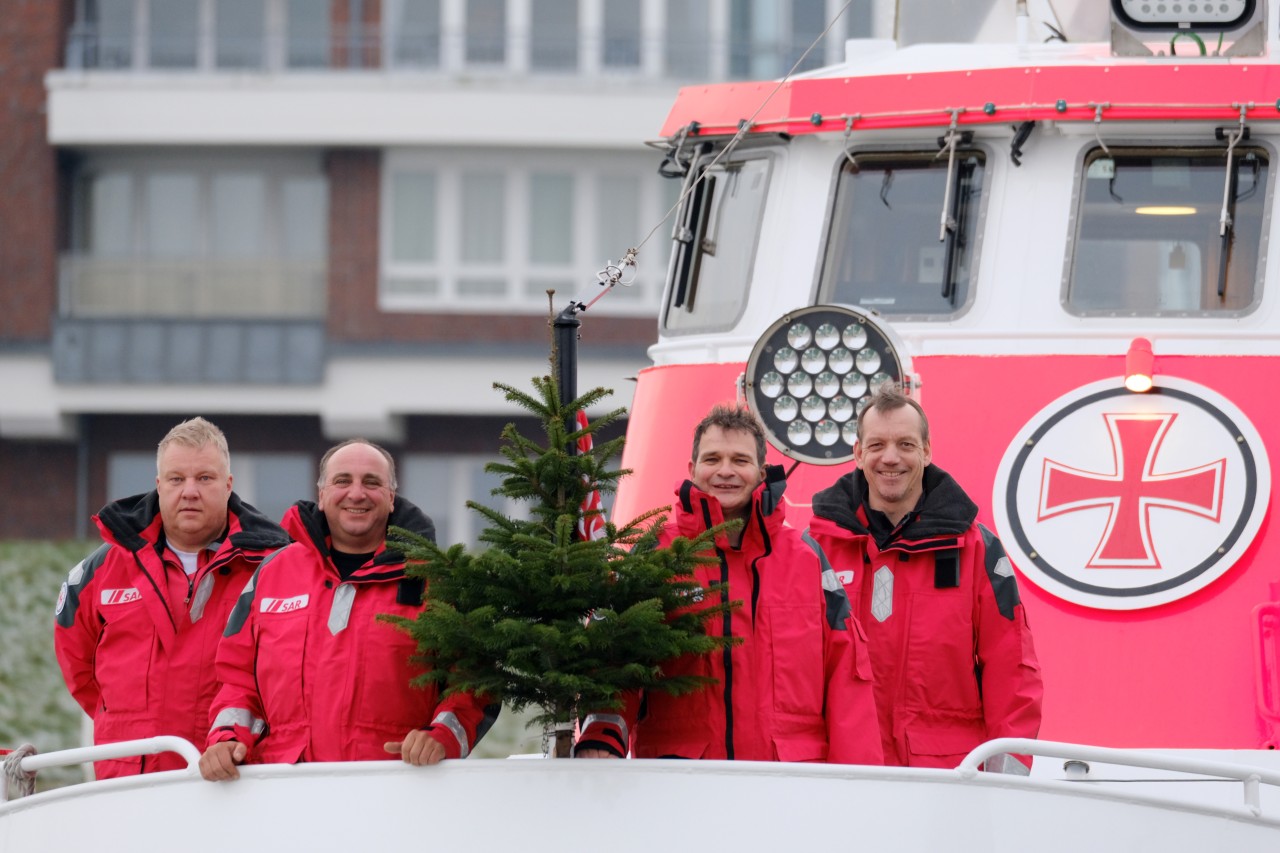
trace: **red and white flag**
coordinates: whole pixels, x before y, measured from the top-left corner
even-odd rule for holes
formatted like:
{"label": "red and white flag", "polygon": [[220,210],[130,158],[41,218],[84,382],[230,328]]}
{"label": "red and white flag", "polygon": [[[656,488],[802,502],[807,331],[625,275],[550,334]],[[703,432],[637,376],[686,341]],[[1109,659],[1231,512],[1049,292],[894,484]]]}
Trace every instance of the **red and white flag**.
{"label": "red and white flag", "polygon": [[[584,499],[578,523],[577,532],[581,541],[601,539],[605,534],[605,522],[600,493],[597,489],[592,489]],[[577,448],[580,455],[587,455],[593,448],[593,441],[591,435],[585,434],[578,439]],[[588,420],[584,411],[579,410],[576,416],[577,428],[581,430],[588,428]]]}

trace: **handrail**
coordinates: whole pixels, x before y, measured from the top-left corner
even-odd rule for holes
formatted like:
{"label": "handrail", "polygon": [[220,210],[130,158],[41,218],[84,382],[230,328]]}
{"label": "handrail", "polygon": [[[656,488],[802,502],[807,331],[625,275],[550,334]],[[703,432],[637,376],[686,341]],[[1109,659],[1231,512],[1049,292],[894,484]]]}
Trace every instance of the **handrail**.
{"label": "handrail", "polygon": [[[22,772],[33,775],[38,771],[55,767],[126,757],[150,755],[166,752],[175,752],[187,761],[187,772],[196,769],[201,756],[200,751],[190,742],[183,738],[175,736],[156,736],[150,738],[124,741],[25,756],[17,764]],[[8,800],[8,779],[0,779],[0,804]]]}
{"label": "handrail", "polygon": [[994,756],[1007,753],[1089,761],[1225,778],[1241,782],[1244,787],[1243,802],[1255,818],[1262,815],[1259,793],[1259,783],[1280,787],[1280,772],[1243,764],[1176,756],[1163,752],[1110,748],[1031,739],[1001,738],[985,742],[970,752],[956,768],[962,778],[971,779],[977,776],[981,764]]}
{"label": "handrail", "polygon": [[174,752],[186,759],[188,769],[196,768],[202,754],[192,743],[183,738],[175,736],[156,736],[156,737],[76,748],[28,756],[20,762],[22,769],[28,772],[35,772],[53,767],[126,757],[158,754],[164,752]]}

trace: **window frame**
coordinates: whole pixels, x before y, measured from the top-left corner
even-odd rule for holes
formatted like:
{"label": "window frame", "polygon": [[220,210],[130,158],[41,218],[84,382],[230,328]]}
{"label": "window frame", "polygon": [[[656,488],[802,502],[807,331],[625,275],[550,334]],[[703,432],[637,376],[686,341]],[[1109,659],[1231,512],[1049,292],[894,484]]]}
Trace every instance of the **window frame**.
{"label": "window frame", "polygon": [[[981,154],[983,178],[977,212],[974,218],[972,245],[969,251],[969,273],[963,299],[956,302],[953,310],[948,312],[896,311],[884,304],[862,305],[836,299],[834,282],[827,282],[827,268],[830,261],[833,232],[837,224],[841,183],[849,167],[849,155],[856,159],[861,155],[875,161],[940,159],[941,168],[946,169],[945,154],[939,159],[939,149],[918,144],[864,146],[841,153],[834,164],[821,247],[815,278],[816,303],[851,305],[862,310],[873,310],[896,322],[952,322],[962,317],[972,309],[978,293],[985,229],[996,169],[1004,167],[1002,161],[984,140],[975,140],[957,147],[956,162],[969,153]],[[939,192],[937,213],[940,222],[945,193]]]}
{"label": "window frame", "polygon": [[[1241,142],[1236,148],[1235,167],[1240,168],[1240,151],[1255,150],[1265,153],[1267,174],[1261,184],[1263,195],[1251,300],[1241,307],[1220,310],[1175,308],[1151,310],[1116,308],[1080,308],[1073,303],[1072,293],[1084,218],[1084,209],[1087,170],[1094,154],[1105,150],[1094,141],[1083,144],[1077,157],[1072,189],[1069,228],[1066,241],[1059,299],[1065,314],[1075,317],[1128,319],[1133,318],[1166,319],[1177,318],[1227,319],[1247,316],[1256,312],[1261,304],[1266,284],[1267,257],[1275,192],[1276,150],[1270,143],[1260,139]],[[1222,152],[1222,180],[1226,180],[1226,145],[1208,138],[1194,139],[1183,138],[1154,145],[1149,142],[1109,142],[1105,149],[1110,153],[1152,157],[1162,153],[1173,159],[1200,156],[1212,152]],[[1213,212],[1220,210],[1222,195],[1220,186],[1211,197]]]}
{"label": "window frame", "polygon": [[[555,288],[557,302],[594,294],[595,275],[608,261],[617,262],[629,246],[617,246],[617,257],[597,258],[598,186],[599,179],[618,175],[638,178],[637,219],[643,229],[665,214],[660,178],[654,173],[652,157],[645,153],[635,155],[612,152],[523,152],[517,157],[511,151],[467,152],[454,149],[386,149],[383,153],[379,210],[378,310],[390,313],[429,312],[469,314],[499,313],[524,315],[546,314],[546,289]],[[503,255],[500,261],[482,263],[461,261],[461,176],[480,171],[501,175],[505,187]],[[424,262],[398,261],[391,256],[394,223],[393,188],[402,174],[434,173],[436,197],[436,259]],[[534,175],[571,175],[572,179],[571,260],[562,264],[534,264],[529,253],[531,190]],[[624,297],[625,287],[599,301],[591,311],[614,316],[653,316],[661,304],[667,257],[655,257],[664,247],[658,233],[640,250],[636,285],[646,289]],[[482,279],[500,279],[507,283],[502,297],[465,296],[458,284]],[[433,292],[408,290],[413,281],[434,282]]]}
{"label": "window frame", "polygon": [[[194,318],[222,318],[249,314],[266,320],[319,316],[326,306],[329,268],[328,209],[330,180],[319,151],[249,149],[213,154],[172,151],[127,151],[97,152],[81,156],[71,175],[68,245],[60,254],[59,314],[63,317],[158,316],[173,308],[150,300],[156,292],[168,293],[165,282],[179,271],[189,283],[174,293]],[[261,255],[216,254],[214,185],[218,175],[251,174],[263,178],[262,208],[266,236],[261,242]],[[179,175],[195,179],[196,193],[190,255],[169,255],[151,250],[146,181],[159,175]],[[127,210],[107,215],[127,215],[128,248],[119,254],[96,254],[91,243],[92,183],[102,175],[120,175],[128,182]],[[291,230],[297,223],[287,207],[289,183],[299,178],[319,186],[326,206],[316,214],[315,255],[292,254]],[[217,285],[245,272],[260,274],[256,282],[263,301],[252,306],[225,302]],[[109,310],[91,296],[99,286],[132,292],[133,298]]]}
{"label": "window frame", "polygon": [[[666,337],[724,331],[734,328],[744,315],[751,294],[755,264],[775,173],[784,158],[783,147],[770,138],[754,145],[738,145],[726,161],[716,162],[727,140],[707,145],[694,156],[682,185],[681,194],[689,193],[675,213],[668,233],[672,242],[672,247],[659,318],[661,334]],[[705,182],[690,191],[691,182],[699,180],[712,165],[720,169],[728,164],[750,160],[765,160],[767,169],[755,232],[750,241],[750,255],[746,258],[742,295],[737,311],[731,314],[718,313],[719,321],[705,324],[672,325],[669,320],[670,313],[680,307],[671,303],[683,288],[683,299],[696,299],[699,283],[697,279],[702,269],[702,251],[693,247],[702,245],[709,219],[701,219],[696,223],[697,231],[688,242],[690,255],[683,253],[677,236],[686,226],[690,213],[687,205],[705,203]],[[713,207],[717,201],[713,191],[710,203]],[[688,274],[682,271],[683,265],[689,268]]]}

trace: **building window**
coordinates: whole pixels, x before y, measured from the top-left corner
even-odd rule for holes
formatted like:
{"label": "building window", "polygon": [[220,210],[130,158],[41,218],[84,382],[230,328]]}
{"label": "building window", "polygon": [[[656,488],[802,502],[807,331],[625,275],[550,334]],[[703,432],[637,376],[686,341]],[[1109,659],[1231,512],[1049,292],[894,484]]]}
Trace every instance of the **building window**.
{"label": "building window", "polygon": [[390,67],[517,74],[538,73],[596,74],[598,70],[639,72],[665,79],[776,78],[787,72],[813,43],[799,71],[843,60],[845,39],[871,36],[873,0],[639,0],[285,0],[77,0],[77,18],[68,33],[68,66],[79,68],[196,69],[204,71],[248,69],[297,70]]}
{"label": "building window", "polygon": [[501,461],[497,456],[468,455],[408,454],[400,462],[398,468],[399,494],[420,508],[435,524],[437,542],[445,548],[458,543],[473,549],[480,544],[479,535],[487,523],[480,514],[466,506],[468,500],[499,511],[511,517],[523,519],[528,517],[527,502],[510,500],[492,494],[492,490],[501,485],[501,476],[484,471],[486,463]]}
{"label": "building window", "polygon": [[96,68],[119,69],[130,68],[134,62],[135,0],[86,0],[82,15],[71,30],[68,60],[70,64]]}
{"label": "building window", "polygon": [[[985,154],[979,149],[959,149],[948,199],[948,158],[935,152],[855,152],[856,167],[845,161],[840,172],[821,276],[819,301],[853,305],[902,318],[951,318],[970,303],[978,249],[984,192]],[[955,224],[940,240],[940,221],[949,203],[948,219]]]}
{"label": "building window", "polygon": [[158,68],[193,68],[197,66],[199,42],[199,0],[165,0],[151,3],[149,9],[149,50],[150,66]]}
{"label": "building window", "polygon": [[76,172],[72,202],[72,249],[61,262],[62,308],[67,317],[147,316],[288,318],[324,316],[326,287],[327,184],[317,155],[295,154],[230,155],[206,158],[120,153],[86,157]]}
{"label": "building window", "polygon": [[[554,289],[561,299],[586,294],[607,262],[617,261],[663,218],[678,187],[655,176],[650,157],[612,154],[471,155],[455,152],[400,151],[388,153],[383,172],[382,250],[380,307],[390,311],[446,310],[492,312],[498,299],[504,311],[539,313],[547,311],[546,290]],[[602,314],[652,311],[659,299],[668,259],[667,227],[661,227],[642,249],[634,285],[616,288],[592,309]]]}
{"label": "building window", "polygon": [[286,63],[288,67],[304,69],[310,68],[321,69],[330,67],[333,39],[330,0],[286,0]]}
{"label": "building window", "polygon": [[154,451],[148,452],[117,452],[109,455],[107,474],[107,501],[113,501],[149,492],[156,488],[157,468],[157,457]]}
{"label": "building window", "polygon": [[437,68],[441,65],[442,47],[441,0],[384,0],[383,9],[384,27],[390,39],[390,54],[396,67]]}
{"label": "building window", "polygon": [[236,452],[233,447],[231,457],[234,491],[271,520],[280,521],[291,506],[299,500],[316,500],[317,460],[307,453]]}
{"label": "building window", "polygon": [[530,43],[530,64],[535,71],[575,71],[578,65],[579,21],[578,0],[531,0]]}
{"label": "building window", "polygon": [[709,76],[710,15],[709,0],[666,0],[666,34],[664,39],[666,67],[669,77],[705,79]]}
{"label": "building window", "polygon": [[642,4],[629,0],[604,0],[603,13],[603,47],[602,66],[607,69],[640,69],[642,58]]}
{"label": "building window", "polygon": [[506,43],[507,29],[505,0],[466,0],[466,10],[465,59],[468,64],[500,64],[506,61]]}
{"label": "building window", "polygon": [[[1255,306],[1260,292],[1263,260],[1267,251],[1268,153],[1261,147],[1237,146],[1229,173],[1225,148],[1145,149],[1112,147],[1109,151],[1094,147],[1084,155],[1076,200],[1076,230],[1068,254],[1069,269],[1064,300],[1072,314],[1096,316],[1185,316],[1245,312]],[[1225,234],[1222,230],[1224,189],[1228,190]]]}
{"label": "building window", "polygon": [[261,0],[217,0],[214,23],[216,50],[216,63],[219,68],[232,68],[255,69],[264,67],[265,23],[264,6]]}
{"label": "building window", "polygon": [[842,0],[729,0],[729,77],[737,79],[746,79],[778,77],[794,69],[797,73],[844,60],[844,40],[871,36],[871,0],[856,0],[848,5]]}
{"label": "building window", "polygon": [[435,263],[438,257],[436,212],[438,208],[438,198],[435,174],[427,172],[406,172],[389,186],[391,198],[390,262],[394,264]]}

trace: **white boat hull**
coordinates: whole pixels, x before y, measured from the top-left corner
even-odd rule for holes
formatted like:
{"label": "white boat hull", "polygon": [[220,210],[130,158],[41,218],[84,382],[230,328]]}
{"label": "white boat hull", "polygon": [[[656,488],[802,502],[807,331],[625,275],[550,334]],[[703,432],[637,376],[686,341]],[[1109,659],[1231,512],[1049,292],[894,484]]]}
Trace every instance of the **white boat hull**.
{"label": "white boat hull", "polygon": [[987,853],[1038,851],[1179,851],[1280,849],[1280,796],[1274,768],[1239,766],[1230,780],[1180,776],[1173,781],[1158,763],[1197,760],[1152,753],[1153,767],[1121,770],[1101,763],[1114,753],[1100,749],[1082,781],[1067,781],[1059,759],[1040,757],[1032,777],[943,770],[707,761],[467,760],[420,768],[389,762],[246,767],[235,783],[206,783],[191,769],[76,785],[0,804],[0,853],[64,850],[209,853],[297,850],[317,851],[405,849],[406,844],[454,849],[562,849],[582,844],[603,844],[612,852],[715,847],[734,850],[852,849],[914,851],[956,850],[957,839],[967,839]]}

